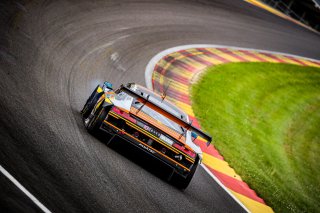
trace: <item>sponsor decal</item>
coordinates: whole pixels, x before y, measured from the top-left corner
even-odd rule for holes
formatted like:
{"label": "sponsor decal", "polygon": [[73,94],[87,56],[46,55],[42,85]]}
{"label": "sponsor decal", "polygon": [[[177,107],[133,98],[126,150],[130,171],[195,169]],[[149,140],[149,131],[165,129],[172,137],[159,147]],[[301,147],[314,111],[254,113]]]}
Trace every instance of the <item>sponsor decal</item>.
{"label": "sponsor decal", "polygon": [[159,138],[161,135],[161,134],[154,129],[146,125],[145,124],[143,128],[152,134]]}
{"label": "sponsor decal", "polygon": [[161,134],[160,137],[160,139],[166,142],[166,143],[171,145],[172,146],[173,145],[173,141],[167,137]]}
{"label": "sponsor decal", "polygon": [[160,138],[161,134],[162,133],[160,133],[154,129],[150,127],[139,121],[137,121],[137,125],[141,127],[145,130],[147,131],[158,138]]}
{"label": "sponsor decal", "polygon": [[146,146],[142,145],[144,144],[139,144],[139,146],[140,146],[146,150],[153,154],[155,153],[155,151]]}
{"label": "sponsor decal", "polygon": [[164,135],[160,133],[151,127],[148,126],[139,121],[137,122],[138,126],[140,126],[141,127],[150,133],[158,138],[159,138],[163,141],[170,145],[173,145],[174,142],[170,139]]}

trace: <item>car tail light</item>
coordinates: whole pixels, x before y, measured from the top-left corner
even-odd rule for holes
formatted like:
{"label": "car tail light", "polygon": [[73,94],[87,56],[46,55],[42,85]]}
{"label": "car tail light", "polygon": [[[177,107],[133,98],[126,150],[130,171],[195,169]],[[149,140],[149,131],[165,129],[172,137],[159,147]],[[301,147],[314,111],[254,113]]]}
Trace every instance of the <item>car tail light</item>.
{"label": "car tail light", "polygon": [[136,120],[133,118],[126,112],[122,110],[117,107],[113,107],[112,111],[121,116],[134,123],[136,123]]}
{"label": "car tail light", "polygon": [[184,146],[177,143],[176,143],[172,145],[174,146],[173,147],[177,148],[178,149],[189,156],[193,158],[195,158],[196,155],[194,151],[190,150]]}

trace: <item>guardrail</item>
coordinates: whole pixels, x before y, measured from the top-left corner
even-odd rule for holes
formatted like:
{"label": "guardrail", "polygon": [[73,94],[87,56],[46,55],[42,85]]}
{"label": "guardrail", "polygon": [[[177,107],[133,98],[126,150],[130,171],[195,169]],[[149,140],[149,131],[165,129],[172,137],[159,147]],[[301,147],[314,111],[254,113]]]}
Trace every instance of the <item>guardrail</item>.
{"label": "guardrail", "polygon": [[[293,3],[294,5],[296,1],[292,0],[291,1],[275,0],[259,0],[262,2],[285,14],[288,16],[289,16],[314,29],[318,31],[320,31],[320,26],[318,23],[314,23],[312,24],[307,18],[306,20],[306,15],[311,11],[299,11],[303,13],[300,14],[292,9]],[[319,6],[320,2],[319,0],[313,0],[311,1],[315,4],[315,8],[318,6],[320,8]]]}

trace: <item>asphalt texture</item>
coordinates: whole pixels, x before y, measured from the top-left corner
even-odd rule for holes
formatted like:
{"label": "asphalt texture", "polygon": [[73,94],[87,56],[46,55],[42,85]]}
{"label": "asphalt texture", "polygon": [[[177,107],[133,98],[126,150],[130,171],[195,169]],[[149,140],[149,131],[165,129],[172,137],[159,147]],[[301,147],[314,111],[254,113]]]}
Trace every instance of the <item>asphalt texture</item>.
{"label": "asphalt texture", "polygon": [[[121,152],[121,148],[109,148],[99,139],[87,133],[82,123],[79,112],[94,87],[105,80],[113,82],[116,87],[122,83],[135,82],[145,85],[144,70],[149,60],[156,54],[165,49],[179,45],[200,43],[228,45],[285,52],[320,59],[320,36],[240,0],[193,0],[179,1],[169,0],[91,1],[79,0],[57,1],[24,1],[8,0],[0,3],[0,164],[5,168],[23,185],[49,209],[54,212],[241,212],[242,208],[229,197],[205,172],[202,168],[198,169],[189,187],[183,192],[168,183],[159,175],[129,154]],[[0,212],[40,211],[4,177],[0,173]]]}

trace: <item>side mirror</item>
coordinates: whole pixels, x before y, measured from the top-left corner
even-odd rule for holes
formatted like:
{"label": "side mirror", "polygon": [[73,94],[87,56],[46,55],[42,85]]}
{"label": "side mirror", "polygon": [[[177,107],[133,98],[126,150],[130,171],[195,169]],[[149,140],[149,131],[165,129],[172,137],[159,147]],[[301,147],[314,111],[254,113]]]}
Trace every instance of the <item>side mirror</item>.
{"label": "side mirror", "polygon": [[111,83],[106,81],[106,82],[103,83],[103,87],[106,88],[113,90],[112,89],[112,84]]}
{"label": "side mirror", "polygon": [[192,141],[194,141],[198,136],[195,132],[191,132]]}

